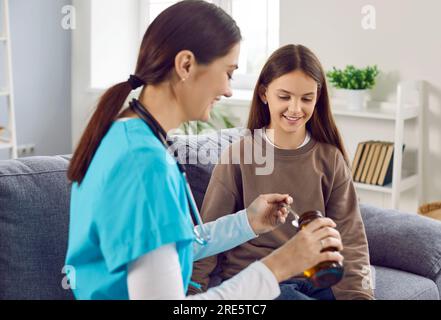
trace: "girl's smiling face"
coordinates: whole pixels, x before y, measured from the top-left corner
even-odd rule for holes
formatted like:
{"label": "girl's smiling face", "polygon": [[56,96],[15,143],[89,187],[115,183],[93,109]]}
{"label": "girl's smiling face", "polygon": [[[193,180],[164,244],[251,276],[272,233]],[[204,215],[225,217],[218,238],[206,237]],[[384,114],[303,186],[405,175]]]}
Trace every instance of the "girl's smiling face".
{"label": "girl's smiling face", "polygon": [[277,132],[284,133],[293,133],[304,134],[306,130],[305,126],[313,114],[317,100],[317,94],[318,86],[315,80],[300,70],[296,70],[275,79],[269,84],[267,88],[262,87],[260,91],[260,97],[264,103],[268,104],[271,120],[268,128],[273,129]]}

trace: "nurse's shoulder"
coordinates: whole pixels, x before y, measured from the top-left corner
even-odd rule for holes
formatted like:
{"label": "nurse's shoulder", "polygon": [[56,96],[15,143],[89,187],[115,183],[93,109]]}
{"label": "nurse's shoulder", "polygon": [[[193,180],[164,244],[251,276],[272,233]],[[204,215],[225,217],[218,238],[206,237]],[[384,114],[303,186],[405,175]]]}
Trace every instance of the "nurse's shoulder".
{"label": "nurse's shoulder", "polygon": [[170,155],[162,143],[154,134],[150,127],[142,120],[138,118],[134,118],[127,121],[114,123],[121,126],[121,128],[115,128],[117,133],[123,141],[120,141],[121,146],[124,146],[123,157],[131,158],[132,162],[138,163],[143,167],[152,167],[149,165],[154,165],[154,168],[162,170],[169,170],[176,167],[174,159]]}

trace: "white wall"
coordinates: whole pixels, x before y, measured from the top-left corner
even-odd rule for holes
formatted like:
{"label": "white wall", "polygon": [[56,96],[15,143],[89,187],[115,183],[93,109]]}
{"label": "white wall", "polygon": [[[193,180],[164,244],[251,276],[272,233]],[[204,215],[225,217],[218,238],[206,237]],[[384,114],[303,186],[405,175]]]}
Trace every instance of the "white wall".
{"label": "white wall", "polygon": [[90,91],[90,46],[90,5],[89,1],[73,0],[73,5],[76,9],[77,15],[77,28],[73,31],[72,38],[72,127],[72,148],[74,149],[78,142],[90,116],[100,94]]}
{"label": "white wall", "polygon": [[[65,154],[71,152],[71,121],[70,117],[71,103],[71,64],[71,46],[70,31],[64,30],[61,26],[62,15],[61,8],[65,5],[71,4],[71,0],[41,0],[37,1],[21,0],[9,0],[14,87],[16,114],[17,140],[19,145],[26,144],[35,144],[35,155],[46,155]],[[0,100],[0,117],[5,118],[5,100]],[[10,157],[8,153],[1,153],[0,158]]]}
{"label": "white wall", "polygon": [[[104,93],[105,89],[91,89],[91,60],[99,58],[95,54],[101,54],[107,50],[113,50],[116,57],[127,55],[127,52],[133,52],[134,56],[132,60],[128,62],[129,67],[123,66],[115,67],[115,72],[110,74],[109,86],[120,81],[125,81],[134,70],[128,71],[135,68],[138,50],[141,40],[139,37],[136,20],[129,20],[130,10],[136,10],[137,6],[135,1],[129,6],[123,6],[123,10],[118,17],[119,19],[112,25],[107,24],[112,19],[111,15],[108,20],[104,19],[102,14],[98,19],[103,22],[102,28],[107,28],[112,36],[100,40],[100,45],[106,46],[106,50],[96,51],[92,58],[91,47],[91,2],[82,0],[72,0],[77,13],[77,27],[72,34],[72,145],[74,150],[88,122],[88,121],[94,110],[100,97]],[[95,9],[105,5],[107,1],[100,1],[96,3]],[[103,79],[98,78],[94,81],[99,85],[103,85]],[[95,66],[95,72],[98,67],[102,69],[106,67],[101,63]],[[108,63],[118,59],[109,59],[109,57],[103,57]],[[115,29],[121,29],[117,35]],[[122,18],[127,17],[127,24]],[[113,67],[111,62],[108,68]],[[113,43],[111,37],[116,40]],[[133,43],[130,47],[128,43]],[[120,48],[121,46],[125,48],[124,50]]]}
{"label": "white wall", "polygon": [[[303,44],[314,50],[327,70],[333,66],[342,67],[348,64],[361,66],[377,64],[383,73],[373,94],[373,99],[386,100],[394,100],[395,85],[401,79],[426,81],[427,97],[424,108],[424,168],[424,188],[426,201],[441,200],[441,47],[441,20],[439,16],[441,9],[441,1],[433,0],[416,1],[412,0],[372,0],[368,1],[356,0],[281,0],[281,45],[289,43]],[[350,150],[354,150],[359,128],[366,128],[366,124],[351,120],[337,119]],[[362,17],[361,8],[368,4],[376,8],[377,30],[364,30],[361,25]],[[389,131],[386,123],[372,122],[366,135],[385,136]],[[411,122],[408,132],[406,148],[417,148]],[[411,209],[415,191],[410,191],[405,197],[403,204],[404,209]],[[380,197],[374,194],[363,195],[367,198]]]}
{"label": "white wall", "polygon": [[[281,14],[281,45],[289,43],[300,43],[308,46],[318,55],[326,70],[334,66],[342,67],[348,64],[363,66],[370,64],[377,64],[383,72],[373,93],[373,98],[381,100],[394,100],[395,85],[401,79],[417,79],[426,81],[427,97],[425,104],[425,125],[424,188],[426,201],[441,200],[441,88],[441,43],[440,39],[441,21],[438,16],[441,11],[441,2],[436,0],[423,0],[418,2],[413,0],[374,0],[367,2],[359,0],[281,0],[280,8]],[[100,95],[89,90],[90,13],[87,1],[72,0],[77,10],[77,30],[73,33],[72,88],[72,141],[75,146]],[[363,138],[355,134],[360,126],[357,121],[345,121],[337,119],[346,141],[350,154],[355,148],[355,142]],[[367,4],[371,4],[376,8],[377,18],[377,29],[373,31],[364,31],[361,26],[362,15],[361,8]],[[371,123],[366,136],[374,135],[380,139],[390,139],[390,129],[386,123]],[[402,209],[412,211],[416,210],[415,191],[412,190],[403,196]],[[412,149],[417,147],[413,132],[414,123],[411,122],[406,138],[406,148]],[[386,206],[389,199],[377,194],[363,194],[363,199],[370,199],[377,204]],[[239,113],[243,113],[245,108],[241,107]]]}

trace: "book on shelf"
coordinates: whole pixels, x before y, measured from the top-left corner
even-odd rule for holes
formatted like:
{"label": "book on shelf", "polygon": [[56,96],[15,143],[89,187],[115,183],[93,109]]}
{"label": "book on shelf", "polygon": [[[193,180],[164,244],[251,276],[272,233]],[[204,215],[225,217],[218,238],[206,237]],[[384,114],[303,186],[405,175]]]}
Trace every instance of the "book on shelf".
{"label": "book on shelf", "polygon": [[378,158],[378,162],[372,179],[370,182],[370,184],[376,185],[378,181],[382,167],[383,164],[385,159],[387,148],[388,150],[388,143],[382,143],[380,149],[379,157]]}
{"label": "book on shelf", "polygon": [[[394,143],[388,142],[374,141],[369,141],[359,143],[354,157],[352,171],[353,179],[355,182],[359,182],[374,185],[384,186],[392,182],[393,166]],[[403,145],[403,150],[404,152],[405,145]]]}
{"label": "book on shelf", "polygon": [[372,155],[373,153],[371,163],[369,167],[365,182],[365,183],[372,184],[374,174],[377,166],[378,166],[378,162],[379,154],[382,144],[381,142],[375,142],[373,146]]}
{"label": "book on shelf", "polygon": [[[394,144],[392,142],[388,147],[385,158],[383,166],[380,173],[380,174],[377,185],[384,186],[388,184],[392,183],[393,167],[393,166]],[[404,152],[405,145],[403,145],[402,150]]]}
{"label": "book on shelf", "polygon": [[356,170],[361,159],[363,151],[365,146],[364,142],[360,142],[357,147],[353,162],[352,161],[352,166],[351,168],[353,180],[355,180],[356,174]]}
{"label": "book on shelf", "polygon": [[369,152],[370,146],[370,141],[366,141],[368,142],[362,142],[363,146],[363,148],[361,158],[358,163],[357,169],[356,167],[355,170],[355,177],[354,181],[359,182],[361,182],[360,181],[365,164],[367,156]]}
{"label": "book on shelf", "polygon": [[367,178],[368,172],[370,168],[372,161],[373,156],[375,147],[376,146],[376,142],[372,141],[374,142],[370,142],[370,146],[365,165],[363,169],[362,175],[360,181],[360,182],[365,183],[367,182]]}

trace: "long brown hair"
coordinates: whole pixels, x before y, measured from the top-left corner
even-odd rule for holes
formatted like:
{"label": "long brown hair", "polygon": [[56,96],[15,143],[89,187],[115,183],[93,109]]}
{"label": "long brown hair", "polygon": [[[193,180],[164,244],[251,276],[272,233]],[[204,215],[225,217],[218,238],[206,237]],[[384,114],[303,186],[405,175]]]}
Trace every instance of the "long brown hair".
{"label": "long brown hair", "polygon": [[318,85],[317,100],[314,112],[311,118],[306,125],[307,130],[310,132],[312,137],[317,141],[333,145],[339,149],[348,165],[350,165],[341,136],[338,130],[331,112],[330,103],[325,74],[320,62],[313,52],[306,47],[301,45],[287,45],[275,51],[270,57],[264,66],[255,87],[247,126],[253,133],[255,129],[259,129],[269,125],[271,120],[269,108],[261,99],[259,94],[262,87],[267,88],[272,81],[286,74],[296,70],[300,70],[316,81]]}
{"label": "long brown hair", "polygon": [[[213,4],[198,0],[184,0],[164,10],[149,26],[144,36],[139,53],[135,74],[139,78],[147,85],[156,85],[168,79],[173,68],[176,55],[183,50],[190,50],[194,55],[198,64],[209,64],[218,58],[225,56],[233,46],[240,42],[241,38],[240,30],[233,19],[221,9]],[[100,99],[95,112],[92,116],[73,156],[68,171],[68,179],[73,182],[81,183],[101,141],[120,112],[124,103],[132,89],[128,81],[126,81],[115,85],[106,91]]]}

